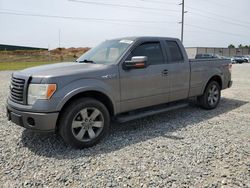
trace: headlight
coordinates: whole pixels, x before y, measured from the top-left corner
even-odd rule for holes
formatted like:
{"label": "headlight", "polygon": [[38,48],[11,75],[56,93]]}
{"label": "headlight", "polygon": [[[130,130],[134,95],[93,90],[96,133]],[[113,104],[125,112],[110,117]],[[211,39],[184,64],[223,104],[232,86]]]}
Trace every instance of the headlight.
{"label": "headlight", "polygon": [[29,105],[33,105],[34,104],[36,100],[40,99],[44,99],[46,100],[50,99],[55,92],[57,87],[56,88],[56,84],[30,84],[28,88],[28,103]]}

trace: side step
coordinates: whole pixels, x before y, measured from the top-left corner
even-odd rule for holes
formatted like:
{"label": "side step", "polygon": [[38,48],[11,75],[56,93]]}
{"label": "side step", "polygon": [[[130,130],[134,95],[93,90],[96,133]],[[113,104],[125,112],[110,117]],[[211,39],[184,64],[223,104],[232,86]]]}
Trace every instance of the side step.
{"label": "side step", "polygon": [[152,115],[153,115],[166,112],[169,111],[178,109],[183,108],[189,106],[189,103],[185,102],[187,103],[177,103],[160,105],[152,107],[150,107],[143,109],[137,110],[130,112],[118,115],[115,119],[116,122],[122,123],[137,119]]}

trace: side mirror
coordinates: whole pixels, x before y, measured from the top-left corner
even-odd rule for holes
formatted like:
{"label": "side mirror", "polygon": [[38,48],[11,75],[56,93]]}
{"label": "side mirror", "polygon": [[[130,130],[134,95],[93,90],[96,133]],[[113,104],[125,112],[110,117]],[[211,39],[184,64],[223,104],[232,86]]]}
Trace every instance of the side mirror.
{"label": "side mirror", "polygon": [[127,69],[138,69],[145,68],[147,67],[147,63],[148,59],[146,56],[135,56],[133,57],[132,57],[131,61],[125,61],[124,64],[124,68]]}

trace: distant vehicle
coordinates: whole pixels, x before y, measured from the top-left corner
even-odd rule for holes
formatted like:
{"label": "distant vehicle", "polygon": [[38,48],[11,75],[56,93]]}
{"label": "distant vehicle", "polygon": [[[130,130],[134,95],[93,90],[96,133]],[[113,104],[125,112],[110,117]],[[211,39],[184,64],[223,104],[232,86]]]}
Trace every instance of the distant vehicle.
{"label": "distant vehicle", "polygon": [[247,61],[244,59],[244,56],[233,56],[231,59],[232,64],[233,63],[237,63],[241,64]]}
{"label": "distant vehicle", "polygon": [[195,59],[214,59],[214,58],[218,59],[220,57],[216,54],[208,53],[202,53],[200,54],[196,54]]}
{"label": "distant vehicle", "polygon": [[206,109],[214,109],[219,104],[222,90],[232,86],[231,74],[232,68],[230,60],[218,59],[189,60],[185,50],[180,40],[172,38],[148,37],[131,37],[108,40],[84,54],[74,63],[60,63],[31,68],[13,73],[11,78],[10,93],[7,103],[7,109],[8,119],[20,126],[36,131],[55,132],[60,134],[66,143],[77,148],[89,147],[99,142],[108,132],[111,119],[120,122],[124,122],[154,114],[160,113],[186,106],[189,98],[197,97],[199,104]]}
{"label": "distant vehicle", "polygon": [[223,56],[219,56],[219,59],[222,59],[231,60],[231,57]]}
{"label": "distant vehicle", "polygon": [[244,58],[245,62],[246,62],[250,63],[250,55],[245,55]]}

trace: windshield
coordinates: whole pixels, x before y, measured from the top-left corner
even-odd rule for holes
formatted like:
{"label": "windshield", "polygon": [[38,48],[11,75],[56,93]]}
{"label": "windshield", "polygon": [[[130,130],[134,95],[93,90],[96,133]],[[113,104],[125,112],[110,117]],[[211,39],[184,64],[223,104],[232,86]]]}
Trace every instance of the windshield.
{"label": "windshield", "polygon": [[82,63],[82,62],[87,63],[107,64],[114,64],[118,59],[133,42],[134,41],[128,40],[109,40],[102,43],[96,47],[90,50],[77,59],[77,62]]}

